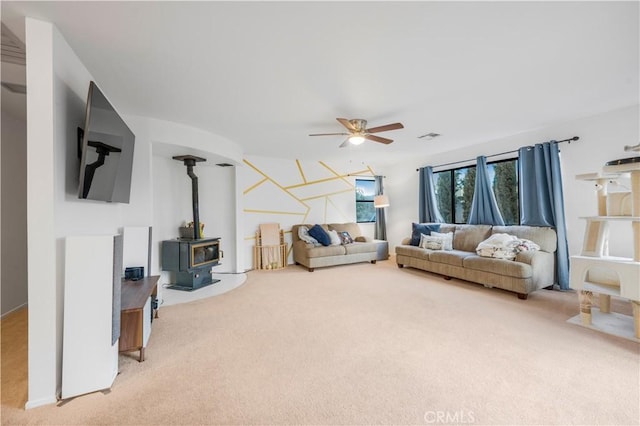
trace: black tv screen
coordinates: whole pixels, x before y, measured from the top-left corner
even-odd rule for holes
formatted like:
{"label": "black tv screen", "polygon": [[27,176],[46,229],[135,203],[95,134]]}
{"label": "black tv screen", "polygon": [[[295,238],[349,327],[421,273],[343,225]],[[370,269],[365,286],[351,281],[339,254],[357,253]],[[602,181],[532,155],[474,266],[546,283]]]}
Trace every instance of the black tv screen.
{"label": "black tv screen", "polygon": [[84,199],[123,203],[129,203],[132,172],[135,136],[95,83],[91,80],[87,99],[85,123],[81,145],[81,157],[79,191],[79,198]]}

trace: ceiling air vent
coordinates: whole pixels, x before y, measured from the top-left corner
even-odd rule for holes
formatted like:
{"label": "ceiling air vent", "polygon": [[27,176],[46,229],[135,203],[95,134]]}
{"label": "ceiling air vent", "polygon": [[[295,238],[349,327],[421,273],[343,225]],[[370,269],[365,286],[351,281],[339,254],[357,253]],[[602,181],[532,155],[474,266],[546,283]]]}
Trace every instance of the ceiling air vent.
{"label": "ceiling air vent", "polygon": [[417,137],[419,139],[431,140],[437,137],[441,136],[440,134],[431,132]]}
{"label": "ceiling air vent", "polygon": [[227,163],[217,163],[216,165],[220,167],[231,167],[234,165]]}

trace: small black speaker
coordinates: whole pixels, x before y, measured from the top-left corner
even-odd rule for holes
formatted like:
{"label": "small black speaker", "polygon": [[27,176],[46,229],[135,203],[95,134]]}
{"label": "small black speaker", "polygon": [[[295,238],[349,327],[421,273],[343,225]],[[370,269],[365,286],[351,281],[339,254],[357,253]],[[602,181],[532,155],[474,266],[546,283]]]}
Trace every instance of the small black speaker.
{"label": "small black speaker", "polygon": [[136,281],[141,279],[144,278],[144,267],[140,266],[142,267],[129,267],[125,268],[125,279],[128,280]]}

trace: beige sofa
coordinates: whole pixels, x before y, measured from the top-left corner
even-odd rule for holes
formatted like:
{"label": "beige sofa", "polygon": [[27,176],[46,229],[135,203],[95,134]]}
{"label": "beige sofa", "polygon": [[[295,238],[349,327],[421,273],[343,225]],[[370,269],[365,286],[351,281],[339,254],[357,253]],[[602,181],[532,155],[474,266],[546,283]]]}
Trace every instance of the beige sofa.
{"label": "beige sofa", "polygon": [[321,267],[339,265],[368,261],[375,265],[377,257],[377,244],[372,239],[362,236],[359,226],[355,223],[346,223],[342,224],[320,224],[326,231],[335,230],[339,232],[347,231],[354,240],[352,244],[329,246],[316,246],[307,243],[299,238],[298,229],[301,225],[311,228],[314,224],[297,224],[292,227],[292,245],[294,262],[308,268],[309,272],[313,272],[315,267]]}
{"label": "beige sofa", "polygon": [[[517,226],[466,225],[441,224],[439,233],[453,232],[453,251],[448,251],[423,249],[409,244],[410,238],[405,238],[400,246],[395,247],[397,265],[401,268],[405,266],[416,268],[442,275],[447,279],[453,277],[482,284],[486,287],[495,287],[515,292],[520,299],[526,299],[529,293],[554,284],[555,256],[557,237],[553,228],[543,227]],[[515,261],[477,256],[476,249],[479,243],[496,233],[507,233],[522,239],[531,240],[540,246],[540,251],[523,251],[517,254]]]}

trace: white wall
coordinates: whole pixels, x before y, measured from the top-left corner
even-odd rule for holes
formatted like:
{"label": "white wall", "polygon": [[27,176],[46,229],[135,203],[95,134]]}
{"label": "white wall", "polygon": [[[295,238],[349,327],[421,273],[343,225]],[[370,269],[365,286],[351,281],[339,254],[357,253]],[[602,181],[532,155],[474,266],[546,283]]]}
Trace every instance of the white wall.
{"label": "white wall", "polygon": [[[370,166],[348,161],[316,161],[281,159],[253,156],[247,156],[244,161],[245,165],[239,170],[243,209],[243,228],[241,237],[244,241],[244,266],[247,270],[253,267],[253,247],[255,243],[255,234],[261,223],[277,222],[285,232],[285,239],[291,248],[291,238],[290,231],[293,224],[302,224],[355,222],[355,177],[371,177],[375,173]],[[370,224],[359,224],[363,235],[373,237],[374,227]],[[290,254],[289,263],[294,262]]]}
{"label": "white wall", "polygon": [[2,237],[1,242],[1,262],[4,266],[1,270],[1,307],[0,314],[4,315],[27,304],[27,242],[26,238],[27,222],[27,211],[26,122],[10,115],[3,108],[2,113],[1,138],[2,142],[1,151],[1,191],[2,195],[1,230]]}
{"label": "white wall", "polygon": [[[236,272],[241,271],[237,228],[240,218],[240,211],[237,205],[237,190],[236,166],[242,163],[242,151],[236,143],[218,135],[182,124],[145,117],[132,117],[126,117],[150,143],[152,154],[152,166],[151,181],[153,196],[153,226],[152,273],[161,275],[161,284],[171,283],[170,273],[161,271],[161,241],[178,237],[178,227],[192,220],[191,182],[183,163],[171,158],[178,155],[194,155],[207,159],[194,167],[194,173],[198,176],[199,186],[200,221],[205,224],[204,236],[221,237],[221,249],[224,253],[224,258],[219,266],[214,267],[213,272]],[[235,166],[224,168],[215,165],[219,163],[227,163]]]}
{"label": "white wall", "polygon": [[[184,166],[173,160],[158,160],[157,171],[152,169],[152,145],[180,145],[179,149],[212,150],[219,154],[219,158],[237,163],[241,162],[241,151],[235,143],[203,131],[178,124],[149,118],[122,115],[136,136],[130,204],[120,204],[78,199],[79,161],[77,157],[77,126],[83,126],[87,93],[92,76],[54,26],[49,23],[26,18],[27,73],[27,153],[28,283],[29,319],[29,392],[27,408],[55,402],[61,384],[62,330],[64,299],[64,238],[70,236],[116,234],[126,227],[154,226],[154,242],[171,233],[170,239],[176,236],[177,228],[185,217],[184,209],[190,210],[190,187]],[[234,168],[224,169],[215,166],[196,169],[201,176],[201,218],[207,225],[206,234],[223,237],[230,249],[223,248],[230,269],[236,261],[237,208],[235,174]],[[182,180],[186,185],[171,193],[176,199],[165,196],[161,189],[173,185],[177,188]],[[164,215],[168,210],[181,221],[167,220]],[[157,260],[158,250],[154,250],[154,265],[159,268]],[[110,99],[117,111],[119,104]],[[154,187],[159,197],[154,200]]]}
{"label": "white wall", "polygon": [[27,138],[28,184],[27,194],[28,200],[29,325],[29,395],[27,407],[55,402],[61,381],[64,272],[64,237],[74,235],[116,234],[122,226],[142,226],[151,224],[150,161],[148,142],[137,140],[134,161],[132,200],[128,205],[79,200],[77,195],[79,166],[76,149],[77,127],[83,125],[87,92],[92,76],[52,24],[27,18],[26,33],[27,42],[28,128]]}
{"label": "white wall", "polygon": [[[236,239],[235,167],[219,167],[214,164],[198,163],[193,170],[198,179],[199,219],[204,225],[204,238],[215,237],[221,238],[220,249],[225,253],[220,265],[213,268],[213,272],[237,272],[236,253],[237,244]],[[154,226],[152,273],[161,273],[161,284],[171,283],[170,272],[161,272],[161,241],[178,238],[179,234],[178,228],[193,220],[192,207],[192,182],[187,173],[187,169],[182,162],[161,156],[153,156]]]}
{"label": "white wall", "polygon": [[[591,183],[575,180],[575,175],[585,173],[601,171],[603,165],[610,160],[633,156],[623,151],[624,145],[636,145],[640,139],[639,128],[639,109],[637,105],[596,116],[559,124],[470,147],[460,150],[417,159],[382,170],[388,176],[384,186],[392,204],[387,209],[388,237],[391,249],[400,243],[402,239],[410,234],[411,222],[418,221],[418,175],[416,168],[429,165],[434,166],[445,163],[469,159],[474,160],[477,155],[491,155],[546,141],[564,139],[574,136],[580,136],[580,141],[560,144],[562,161],[566,219],[568,231],[569,250],[571,255],[580,254],[585,223],[579,217],[597,214],[596,196]],[[632,237],[629,224],[619,223],[612,226],[610,251],[612,255],[632,256]],[[437,138],[431,143],[438,144]]]}
{"label": "white wall", "polygon": [[[87,92],[91,75],[57,30],[49,23],[27,18],[26,31],[27,63],[27,192],[29,339],[29,407],[55,402],[60,383],[64,269],[64,237],[74,235],[115,234],[124,226],[154,226],[154,242],[175,237],[179,224],[190,217],[190,186],[184,166],[178,162],[156,154],[155,147],[180,142],[185,126],[156,120],[124,116],[136,136],[131,204],[110,204],[77,199],[79,161],[76,155],[76,127],[82,125]],[[374,174],[370,167],[359,164],[311,162],[254,157],[247,157],[244,165],[226,169],[208,166],[195,168],[201,183],[201,218],[206,225],[205,234],[220,236],[230,245],[235,240],[235,247],[230,250],[223,246],[226,256],[220,270],[249,269],[252,265],[251,247],[258,223],[277,221],[286,231],[295,223],[353,222],[355,215],[352,174]],[[586,183],[573,181],[574,174],[599,170],[605,161],[622,157],[624,144],[638,144],[638,106],[489,142],[483,146],[411,161],[376,172],[386,175],[385,188],[392,204],[387,208],[388,236],[392,248],[409,232],[411,222],[417,220],[417,167],[485,155],[553,139],[580,135],[580,142],[562,146],[570,249],[572,254],[579,252],[584,225],[576,216],[595,214],[595,195]],[[213,151],[240,164],[241,151],[235,144],[202,131],[192,130],[189,148]],[[628,232],[621,231],[621,242],[611,246],[612,254],[625,253],[630,245]],[[365,235],[373,235],[372,227],[362,226]],[[205,187],[209,181],[217,182],[214,189]],[[168,189],[173,197],[166,196],[162,189]],[[152,263],[159,269],[157,256]],[[220,203],[230,205],[219,210]]]}

